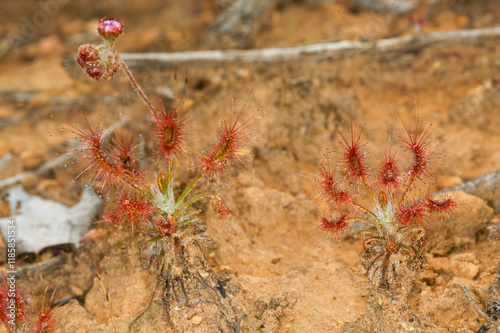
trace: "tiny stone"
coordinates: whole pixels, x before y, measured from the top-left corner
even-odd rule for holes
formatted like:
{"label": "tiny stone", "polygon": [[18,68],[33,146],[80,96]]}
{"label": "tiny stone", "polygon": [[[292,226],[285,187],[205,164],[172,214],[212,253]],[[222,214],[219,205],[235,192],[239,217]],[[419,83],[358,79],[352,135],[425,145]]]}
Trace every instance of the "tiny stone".
{"label": "tiny stone", "polygon": [[0,217],[7,217],[11,215],[9,204],[7,201],[3,201],[1,202],[0,203]]}
{"label": "tiny stone", "polygon": [[236,75],[240,77],[240,78],[247,79],[250,77],[250,72],[248,70],[244,69],[241,69],[241,68],[236,71]]}
{"label": "tiny stone", "polygon": [[420,280],[424,282],[429,286],[434,284],[436,277],[438,277],[438,274],[432,271],[428,270],[424,270],[420,275]]}
{"label": "tiny stone", "polygon": [[49,94],[45,93],[36,93],[30,100],[28,105],[28,109],[32,110],[36,110],[41,109],[50,105],[54,102],[51,101],[51,97]]}
{"label": "tiny stone", "polygon": [[445,277],[439,276],[434,280],[434,285],[444,285],[446,282],[444,278]]}
{"label": "tiny stone", "polygon": [[183,102],[183,106],[186,111],[191,109],[194,105],[195,103],[193,99],[185,99]]}
{"label": "tiny stone", "polygon": [[436,179],[437,185],[439,189],[441,189],[455,186],[463,183],[463,179],[458,176],[438,176]]}
{"label": "tiny stone", "polygon": [[471,280],[475,278],[479,273],[479,266],[469,262],[459,261],[455,263],[454,262],[451,268],[451,273],[455,276],[466,278]]}
{"label": "tiny stone", "polygon": [[2,140],[0,142],[0,157],[1,157],[9,153],[10,153],[11,150],[9,145],[6,141]]}
{"label": "tiny stone", "polygon": [[38,178],[35,174],[30,173],[32,174],[27,175],[21,182],[22,187],[27,190],[34,189],[37,184],[39,180],[39,176]]}
{"label": "tiny stone", "polygon": [[75,296],[79,296],[83,295],[83,290],[79,287],[75,285],[71,285],[70,287],[72,292]]}
{"label": "tiny stone", "polygon": [[39,262],[40,261],[44,261],[49,259],[53,257],[54,257],[54,253],[51,251],[47,251],[45,252],[38,257]]}
{"label": "tiny stone", "polygon": [[231,270],[229,266],[225,265],[221,265],[219,268],[221,272],[228,271],[230,271]]}
{"label": "tiny stone", "polygon": [[449,263],[448,259],[445,257],[434,257],[428,261],[429,268],[430,268],[436,272],[443,272],[448,267]]}
{"label": "tiny stone", "polygon": [[98,229],[92,229],[87,232],[81,239],[81,241],[89,241],[96,240],[103,237],[108,233],[106,229],[100,228]]}
{"label": "tiny stone", "polygon": [[200,324],[203,319],[204,318],[200,316],[196,316],[192,318],[192,321],[194,325],[196,325]]}
{"label": "tiny stone", "polygon": [[44,192],[51,192],[56,190],[57,188],[58,190],[59,185],[58,181],[53,179],[43,179],[36,185],[37,190]]}
{"label": "tiny stone", "polygon": [[39,153],[37,151],[31,150],[29,151],[23,151],[19,156],[23,166],[24,170],[29,170],[34,169],[41,165],[44,161],[43,156]]}
{"label": "tiny stone", "polygon": [[206,280],[209,276],[209,273],[200,270],[199,273],[202,278]]}
{"label": "tiny stone", "polygon": [[[0,105],[0,119],[5,119],[9,118],[14,117],[15,114],[14,109],[13,107],[6,105]],[[4,154],[0,153],[0,156]]]}

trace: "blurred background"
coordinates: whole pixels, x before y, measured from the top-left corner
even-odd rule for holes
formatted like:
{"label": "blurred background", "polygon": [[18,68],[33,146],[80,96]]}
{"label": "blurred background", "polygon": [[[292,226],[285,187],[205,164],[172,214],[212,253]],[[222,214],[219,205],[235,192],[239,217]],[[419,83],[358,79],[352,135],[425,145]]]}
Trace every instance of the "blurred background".
{"label": "blurred background", "polygon": [[[242,165],[220,184],[204,184],[219,191],[234,214],[230,221],[220,222],[208,213],[204,214],[213,246],[207,253],[214,270],[230,269],[236,275],[252,312],[245,321],[266,332],[331,332],[363,313],[368,284],[357,257],[363,245],[357,236],[342,235],[340,242],[318,231],[313,188],[317,165],[327,150],[338,149],[336,130],[346,130],[351,110],[358,131],[364,127],[363,139],[374,165],[388,146],[399,147],[397,131],[402,127],[394,118],[396,109],[408,124],[415,122],[415,103],[417,99],[422,124],[438,125],[435,132],[440,144],[436,146],[445,158],[436,161],[432,171],[436,178],[429,191],[451,187],[500,169],[500,55],[498,32],[473,38],[460,38],[460,32],[438,42],[427,42],[430,35],[446,31],[466,31],[496,27],[500,21],[500,4],[494,0],[381,0],[377,1],[269,0],[74,1],[60,0],[22,1],[0,1],[0,217],[19,214],[9,201],[8,191],[19,184],[28,195],[63,205],[67,209],[82,201],[87,177],[75,178],[83,165],[67,154],[73,147],[71,133],[61,127],[80,126],[82,112],[95,124],[101,118],[105,128],[117,123],[138,139],[145,154],[151,154],[148,113],[120,71],[112,81],[94,82],[73,62],[78,48],[83,43],[100,43],[95,28],[102,16],[123,19],[126,33],[116,42],[121,53],[192,52],[193,61],[134,60],[130,68],[153,102],[171,106],[175,95],[182,100],[193,130],[191,161],[195,159],[214,137],[222,114],[230,112],[233,98],[235,111],[242,108],[248,96],[248,115],[259,109],[264,117],[257,122],[254,147]],[[95,281],[94,262],[117,285],[138,285],[135,296],[116,291],[117,305],[124,316],[133,317],[149,298],[154,278],[140,272],[130,235],[92,222],[83,242],[55,240],[26,249],[31,262],[20,277],[35,302],[50,281],[57,286],[55,299],[74,299],[97,324],[110,329],[109,314],[102,314],[105,300]],[[488,237],[487,228],[498,224],[498,212],[491,212],[468,241],[439,253],[430,254],[428,260],[441,257],[449,264],[427,269],[419,283],[418,299],[412,307],[429,312],[437,323],[450,331],[471,332],[478,328],[478,316],[463,299],[446,291],[458,291],[457,279],[464,281],[480,296],[493,279],[500,252],[494,237]],[[356,40],[372,50],[345,49],[266,61],[200,60],[195,51],[278,48]],[[89,221],[98,221],[106,210],[104,201],[94,205]],[[176,179],[185,182],[194,171],[188,161]],[[377,48],[377,41],[394,37],[392,50]],[[144,166],[157,171],[156,160],[143,160]],[[120,301],[137,302],[138,306],[123,305]],[[58,320],[59,326],[77,324]],[[58,243],[72,243],[70,247],[57,247]],[[88,332],[96,328],[87,320]],[[29,266],[53,260],[44,266]],[[404,36],[413,36],[415,40],[403,40]]]}

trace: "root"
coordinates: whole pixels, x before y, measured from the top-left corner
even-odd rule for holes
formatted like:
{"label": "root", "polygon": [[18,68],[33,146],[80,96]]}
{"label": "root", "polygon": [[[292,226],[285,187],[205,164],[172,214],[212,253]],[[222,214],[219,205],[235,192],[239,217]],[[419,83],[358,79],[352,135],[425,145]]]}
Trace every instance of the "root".
{"label": "root", "polygon": [[[192,239],[184,240],[180,237],[166,237],[149,245],[141,254],[143,265],[157,275],[158,283],[149,306],[130,325],[131,331],[137,331],[140,323],[147,324],[143,321],[148,318],[155,318],[161,310],[165,322],[174,331],[181,331],[198,332],[213,331],[216,327],[219,332],[239,332],[241,325],[242,315],[238,308],[239,320],[234,319],[234,312],[230,310],[235,308],[228,305],[230,301],[226,294],[223,283],[215,273],[211,270],[199,245]],[[196,317],[204,319],[191,320]],[[161,308],[157,304],[164,304]],[[161,326],[160,322],[155,326]]]}

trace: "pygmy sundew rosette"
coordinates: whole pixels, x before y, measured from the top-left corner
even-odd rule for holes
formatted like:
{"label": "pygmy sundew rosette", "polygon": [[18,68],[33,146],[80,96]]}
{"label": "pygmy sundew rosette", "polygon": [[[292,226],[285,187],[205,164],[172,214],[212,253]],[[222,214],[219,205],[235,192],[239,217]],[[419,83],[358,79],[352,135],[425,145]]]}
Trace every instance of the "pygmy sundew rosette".
{"label": "pygmy sundew rosette", "polygon": [[[400,139],[403,149],[409,153],[411,160],[405,169],[400,168],[400,159],[390,149],[384,153],[383,158],[376,169],[371,167],[367,159],[364,147],[361,143],[361,133],[355,137],[354,126],[351,120],[350,136],[346,137],[339,131],[341,139],[338,143],[342,149],[334,154],[339,157],[337,164],[332,157],[327,156],[319,167],[321,173],[316,179],[316,187],[319,192],[319,197],[326,206],[324,213],[329,216],[321,216],[321,229],[336,234],[345,231],[349,226],[349,221],[358,220],[365,222],[375,228],[374,237],[382,243],[406,247],[405,243],[411,242],[408,238],[412,229],[422,226],[425,218],[434,214],[448,214],[458,205],[452,196],[442,200],[437,200],[429,196],[415,200],[409,197],[418,180],[427,181],[431,177],[428,170],[433,161],[438,158],[438,154],[431,149],[436,140],[431,138],[433,133],[428,125],[419,135],[419,125],[418,120],[413,128],[408,129],[400,117],[404,132]],[[360,204],[356,199],[361,196],[360,189],[364,189],[373,202],[372,208]],[[355,185],[345,190],[340,184],[348,182]],[[335,168],[330,167],[335,164]]]}
{"label": "pygmy sundew rosette", "polygon": [[[372,286],[366,305],[366,314],[356,321],[346,325],[343,332],[364,332],[395,331],[401,328],[400,322],[413,322],[411,329],[415,331],[431,327],[423,320],[415,320],[419,316],[410,312],[407,301],[417,275],[421,270],[425,262],[424,249],[426,242],[426,218],[436,214],[449,215],[458,204],[453,195],[440,199],[434,198],[428,194],[421,198],[412,197],[418,180],[428,186],[431,176],[428,169],[439,156],[432,148],[437,143],[430,125],[420,130],[417,112],[417,121],[411,129],[407,128],[401,116],[397,114],[402,125],[403,135],[398,135],[403,149],[411,159],[405,168],[401,167],[401,160],[394,151],[386,150],[377,167],[372,167],[367,158],[365,147],[361,142],[362,134],[355,135],[352,118],[350,126],[350,135],[346,136],[338,131],[341,140],[337,142],[342,149],[326,156],[319,166],[320,174],[316,177],[315,185],[321,208],[319,229],[336,236],[348,229],[353,221],[360,221],[367,224],[368,228],[362,231],[363,249],[360,255],[360,261]],[[362,192],[363,188],[368,200],[372,202],[371,208],[364,203]]]}
{"label": "pygmy sundew rosette", "polygon": [[[80,160],[86,163],[81,173],[94,172],[94,180],[101,181],[101,192],[105,191],[111,205],[104,219],[109,225],[141,234],[140,255],[143,266],[155,274],[158,280],[158,285],[152,298],[152,304],[166,304],[160,308],[149,307],[130,324],[131,330],[140,323],[141,316],[160,318],[167,314],[169,320],[160,326],[164,328],[170,322],[176,322],[176,331],[193,331],[189,322],[175,319],[186,315],[180,310],[199,311],[200,315],[210,313],[218,314],[206,319],[207,330],[214,329],[231,332],[240,331],[237,316],[241,312],[228,296],[220,279],[207,262],[203,249],[205,238],[200,236],[207,227],[197,218],[201,210],[192,208],[199,200],[208,200],[213,210],[221,220],[229,217],[230,211],[218,194],[193,192],[202,179],[212,182],[233,166],[239,163],[256,136],[253,127],[257,119],[256,112],[249,117],[245,117],[246,105],[238,112],[231,111],[230,115],[223,116],[216,139],[207,151],[201,153],[188,170],[196,173],[192,178],[179,184],[174,181],[174,170],[177,165],[185,165],[184,160],[191,155],[187,143],[190,132],[187,124],[191,120],[184,111],[180,110],[176,100],[171,108],[152,104],[115,48],[115,41],[123,32],[123,22],[112,19],[102,19],[98,26],[98,32],[104,40],[99,46],[84,45],[80,47],[76,61],[89,77],[96,80],[112,78],[121,66],[135,91],[150,110],[151,140],[155,141],[149,169],[141,168],[140,159],[147,158],[146,154],[138,154],[138,146],[133,140],[115,133],[111,140],[104,140],[101,118],[93,127],[84,115],[82,126],[70,126],[70,131],[82,145],[75,151],[81,155]],[[188,176],[191,172],[183,172],[182,178]]]}

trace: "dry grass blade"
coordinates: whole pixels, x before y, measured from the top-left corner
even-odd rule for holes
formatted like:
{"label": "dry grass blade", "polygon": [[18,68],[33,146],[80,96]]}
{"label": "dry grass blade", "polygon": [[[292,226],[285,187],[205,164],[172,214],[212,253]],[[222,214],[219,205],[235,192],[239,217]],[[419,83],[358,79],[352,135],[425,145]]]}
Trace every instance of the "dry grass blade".
{"label": "dry grass blade", "polygon": [[101,287],[105,293],[106,299],[106,300],[110,305],[110,317],[112,321],[114,329],[118,333],[118,330],[114,316],[118,313],[116,309],[113,304],[111,296],[109,292],[109,288],[104,286],[104,284],[95,264],[94,265],[95,271]]}

